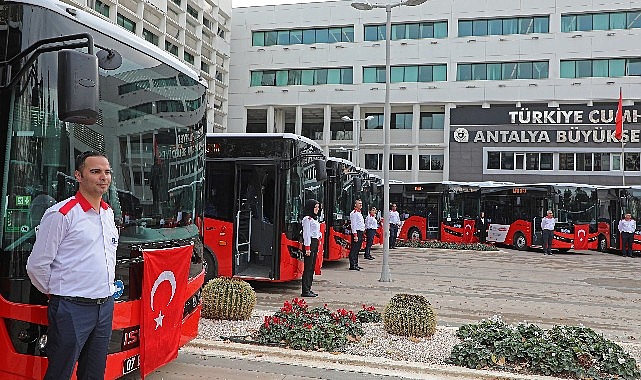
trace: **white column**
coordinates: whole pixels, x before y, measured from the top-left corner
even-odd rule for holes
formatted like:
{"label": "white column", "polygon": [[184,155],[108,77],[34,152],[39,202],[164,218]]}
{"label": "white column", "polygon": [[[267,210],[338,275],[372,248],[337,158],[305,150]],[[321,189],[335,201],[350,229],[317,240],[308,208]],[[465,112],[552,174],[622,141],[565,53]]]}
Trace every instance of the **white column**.
{"label": "white column", "polygon": [[450,177],[450,137],[451,133],[450,128],[450,113],[451,109],[455,108],[455,104],[449,103],[445,105],[444,128],[443,132],[444,154],[443,179],[443,181],[448,181]]}
{"label": "white column", "polygon": [[303,115],[302,110],[302,106],[296,106],[295,117],[295,133],[299,135],[302,135],[302,117]]}
{"label": "white column", "polygon": [[419,181],[419,177],[420,173],[419,168],[419,152],[420,154],[419,146],[421,142],[419,133],[420,129],[420,120],[421,104],[414,104],[412,108],[412,141],[413,147],[411,151],[412,153],[412,171],[411,175],[412,181]]}
{"label": "white column", "polygon": [[275,110],[274,106],[268,106],[267,111],[267,133],[274,133],[274,122]]}
{"label": "white column", "polygon": [[331,132],[330,128],[331,120],[331,105],[325,105],[324,108],[323,132],[323,146],[328,147],[331,140]]}

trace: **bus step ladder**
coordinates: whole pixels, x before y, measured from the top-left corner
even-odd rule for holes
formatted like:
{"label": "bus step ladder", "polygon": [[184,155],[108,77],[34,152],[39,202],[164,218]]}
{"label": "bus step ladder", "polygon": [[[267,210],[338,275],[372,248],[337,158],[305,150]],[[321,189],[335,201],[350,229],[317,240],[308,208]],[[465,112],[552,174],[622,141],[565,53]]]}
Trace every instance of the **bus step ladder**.
{"label": "bus step ladder", "polygon": [[249,262],[251,257],[251,226],[252,214],[251,210],[237,211],[236,222],[236,265],[240,265],[242,253],[245,253],[247,262]]}

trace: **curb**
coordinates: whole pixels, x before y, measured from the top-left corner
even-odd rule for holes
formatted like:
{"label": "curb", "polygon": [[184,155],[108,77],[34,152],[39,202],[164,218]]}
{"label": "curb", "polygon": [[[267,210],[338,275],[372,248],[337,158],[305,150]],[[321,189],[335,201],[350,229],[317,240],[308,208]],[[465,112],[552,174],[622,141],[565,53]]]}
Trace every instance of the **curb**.
{"label": "curb", "polygon": [[181,351],[188,353],[220,356],[249,358],[254,360],[278,363],[300,365],[310,367],[350,371],[382,375],[402,377],[410,379],[464,379],[511,380],[550,380],[559,378],[547,376],[533,375],[523,375],[506,372],[483,370],[475,370],[456,366],[431,364],[419,362],[397,361],[385,358],[373,357],[364,357],[339,353],[318,352],[304,351],[275,347],[236,343],[225,341],[216,341],[201,339],[195,339],[183,347]]}

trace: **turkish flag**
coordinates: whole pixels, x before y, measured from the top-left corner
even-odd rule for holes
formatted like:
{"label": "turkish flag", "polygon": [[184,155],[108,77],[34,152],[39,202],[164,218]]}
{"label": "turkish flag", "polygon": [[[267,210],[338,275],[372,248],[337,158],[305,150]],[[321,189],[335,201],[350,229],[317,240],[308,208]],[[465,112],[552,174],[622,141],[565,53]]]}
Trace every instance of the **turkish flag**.
{"label": "turkish flag", "polygon": [[470,243],[472,242],[474,238],[475,226],[475,220],[467,219],[464,222],[463,243]]}
{"label": "turkish flag", "polygon": [[588,242],[589,224],[582,224],[580,225],[574,225],[574,250],[588,250]]}
{"label": "turkish flag", "polygon": [[192,244],[188,246],[160,249],[143,250],[144,270],[141,303],[141,324],[140,369],[142,377],[176,358],[178,353],[185,300],[185,292],[193,248]]}
{"label": "turkish flag", "polygon": [[615,130],[615,136],[618,140],[622,140],[623,126],[623,122],[622,101],[622,90],[620,87],[620,95],[617,110],[615,121],[616,125]]}

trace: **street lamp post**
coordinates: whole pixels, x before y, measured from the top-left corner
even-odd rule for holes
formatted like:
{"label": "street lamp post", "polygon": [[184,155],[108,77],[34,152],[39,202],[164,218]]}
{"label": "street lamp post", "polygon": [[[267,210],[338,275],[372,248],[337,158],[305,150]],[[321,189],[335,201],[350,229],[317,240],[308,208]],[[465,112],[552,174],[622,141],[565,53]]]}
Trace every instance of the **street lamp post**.
{"label": "street lamp post", "polygon": [[361,127],[360,122],[366,122],[373,119],[374,117],[370,115],[363,119],[353,119],[348,116],[341,116],[341,120],[348,122],[350,121],[356,124],[357,129],[356,130],[355,140],[356,140],[354,151],[356,152],[356,158],[353,163],[358,167],[360,167],[360,139],[361,133],[360,129]]}
{"label": "street lamp post", "polygon": [[354,2],[350,5],[357,10],[368,11],[377,8],[382,8],[386,10],[386,44],[385,87],[384,126],[383,172],[384,192],[384,203],[383,207],[384,223],[383,227],[384,233],[382,269],[379,281],[384,282],[391,282],[391,277],[389,267],[389,209],[390,201],[389,197],[390,181],[389,175],[390,145],[390,119],[391,115],[390,92],[390,56],[391,34],[391,13],[392,9],[403,5],[408,6],[416,6],[422,4],[428,0],[407,0],[397,3],[381,5],[367,2]]}

